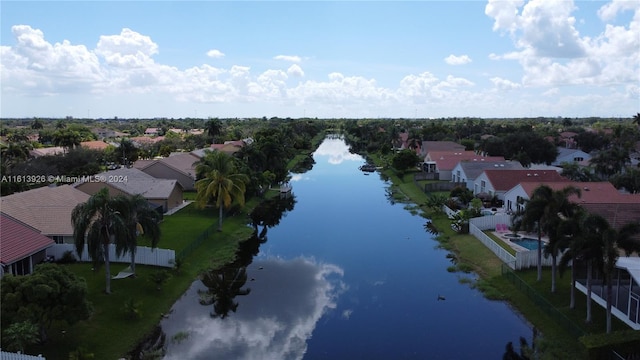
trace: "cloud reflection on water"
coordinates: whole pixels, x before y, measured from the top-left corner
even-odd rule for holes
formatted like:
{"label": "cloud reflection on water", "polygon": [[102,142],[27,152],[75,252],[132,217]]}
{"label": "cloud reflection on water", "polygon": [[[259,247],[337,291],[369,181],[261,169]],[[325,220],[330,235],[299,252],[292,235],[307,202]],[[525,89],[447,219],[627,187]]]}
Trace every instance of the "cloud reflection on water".
{"label": "cloud reflection on water", "polygon": [[301,258],[291,260],[275,259],[258,259],[248,269],[249,278],[255,281],[246,282],[251,289],[251,294],[236,299],[239,304],[238,310],[224,319],[210,318],[211,307],[198,304],[197,289],[203,289],[201,281],[196,281],[184,296],[175,304],[173,314],[161,324],[168,340],[178,333],[188,333],[188,337],[179,343],[169,341],[166,360],[185,359],[302,359],[307,349],[307,342],[315,328],[318,321],[327,311],[336,308],[336,299],[346,288],[342,282],[343,270],[337,266],[329,264],[319,264],[312,260]]}
{"label": "cloud reflection on water", "polygon": [[344,161],[362,161],[363,159],[361,155],[355,154],[349,152],[349,147],[342,138],[326,138],[315,151],[315,155],[329,156],[328,162],[331,164],[336,165],[340,164]]}

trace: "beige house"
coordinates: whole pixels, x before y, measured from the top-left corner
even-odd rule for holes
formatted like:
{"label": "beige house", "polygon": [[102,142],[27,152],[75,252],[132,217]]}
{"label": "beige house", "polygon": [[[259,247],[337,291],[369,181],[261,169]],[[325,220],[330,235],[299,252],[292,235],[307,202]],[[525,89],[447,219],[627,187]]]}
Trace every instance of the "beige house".
{"label": "beige house", "polygon": [[73,227],[71,221],[71,212],[77,205],[86,202],[90,196],[68,184],[60,186],[43,187],[6,196],[0,198],[0,208],[3,213],[28,226],[37,230],[42,234],[52,239],[57,243],[73,243]]}
{"label": "beige house", "polygon": [[96,193],[102,188],[107,187],[111,196],[124,195],[133,195],[140,194],[151,203],[162,208],[163,213],[183,204],[183,191],[182,187],[178,181],[174,179],[158,179],[136,168],[121,168],[101,173],[95,176],[89,181],[87,180],[74,184],[75,188],[87,194],[92,195]]}
{"label": "beige house", "polygon": [[195,190],[195,186],[196,174],[195,165],[199,158],[191,153],[178,153],[162,159],[150,161],[140,160],[135,163],[134,167],[155,178],[162,179],[170,179],[177,180],[185,191],[191,191]]}

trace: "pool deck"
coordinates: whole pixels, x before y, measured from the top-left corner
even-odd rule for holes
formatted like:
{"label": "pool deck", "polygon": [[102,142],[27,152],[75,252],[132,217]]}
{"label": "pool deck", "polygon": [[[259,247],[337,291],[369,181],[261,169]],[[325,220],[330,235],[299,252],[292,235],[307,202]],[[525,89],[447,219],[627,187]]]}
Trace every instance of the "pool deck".
{"label": "pool deck", "polygon": [[[530,251],[534,251],[536,250],[531,250],[517,244],[508,239],[505,235],[509,234],[513,234],[513,232],[503,233],[493,231],[492,234],[515,250],[519,252]],[[537,240],[537,234],[529,233],[520,232],[516,233],[521,237],[533,239]],[[543,247],[549,241],[548,237],[543,236],[541,239],[543,243]]]}

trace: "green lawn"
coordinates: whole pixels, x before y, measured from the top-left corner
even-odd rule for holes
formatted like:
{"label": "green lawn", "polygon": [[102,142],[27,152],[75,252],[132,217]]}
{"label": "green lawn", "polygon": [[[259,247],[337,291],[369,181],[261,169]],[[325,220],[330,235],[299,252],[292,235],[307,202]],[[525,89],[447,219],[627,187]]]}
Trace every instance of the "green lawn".
{"label": "green lawn", "polygon": [[[224,219],[222,232],[215,231],[187,256],[179,272],[164,268],[140,265],[136,266],[138,277],[111,281],[112,294],[104,294],[105,282],[104,267],[94,272],[89,263],[80,263],[65,265],[76,274],[86,279],[89,291],[89,298],[95,310],[91,319],[69,327],[57,325],[52,329],[49,342],[44,346],[39,346],[29,349],[29,353],[41,353],[51,360],[68,359],[69,353],[79,347],[83,347],[95,355],[95,359],[113,360],[133,349],[135,345],[159,323],[162,314],[167,313],[176,300],[186,291],[201,271],[209,267],[218,267],[233,260],[239,242],[250,237],[254,229],[247,226],[247,217],[246,212],[258,203],[259,199],[253,199],[247,203],[242,213]],[[213,226],[217,229],[217,210],[210,208],[198,209],[192,204],[172,215],[166,216],[161,224],[162,235],[158,247],[174,249],[176,253],[185,248],[207,228]],[[152,273],[165,270],[171,272],[171,277],[159,292],[149,278]],[[126,319],[124,312],[125,304],[130,299],[139,304],[141,318],[137,320]],[[111,271],[114,275],[128,265],[121,263],[111,263]],[[140,245],[149,245],[142,241]]]}

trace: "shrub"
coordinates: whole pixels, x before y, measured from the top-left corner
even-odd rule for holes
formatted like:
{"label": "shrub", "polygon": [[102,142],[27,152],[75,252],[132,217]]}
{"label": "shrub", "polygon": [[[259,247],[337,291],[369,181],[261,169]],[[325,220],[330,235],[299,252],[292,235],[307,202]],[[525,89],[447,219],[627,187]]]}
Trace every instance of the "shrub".
{"label": "shrub", "polygon": [[68,250],[69,251],[65,251],[62,256],[57,262],[60,264],[69,264],[77,262],[77,260],[75,256],[72,251]]}

